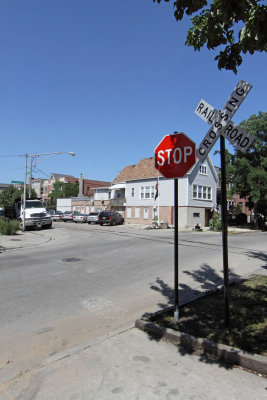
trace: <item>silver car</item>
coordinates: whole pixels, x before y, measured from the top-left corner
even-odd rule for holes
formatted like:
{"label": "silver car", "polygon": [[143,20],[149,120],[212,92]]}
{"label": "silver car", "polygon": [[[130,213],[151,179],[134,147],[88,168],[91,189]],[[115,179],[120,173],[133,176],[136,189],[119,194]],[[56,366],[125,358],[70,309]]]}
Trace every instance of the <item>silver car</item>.
{"label": "silver car", "polygon": [[94,223],[98,223],[98,219],[99,213],[97,212],[92,212],[88,215],[87,220],[88,224]]}
{"label": "silver car", "polygon": [[73,222],[78,223],[76,222],[80,222],[84,223],[87,222],[87,215],[85,214],[77,214],[73,215]]}

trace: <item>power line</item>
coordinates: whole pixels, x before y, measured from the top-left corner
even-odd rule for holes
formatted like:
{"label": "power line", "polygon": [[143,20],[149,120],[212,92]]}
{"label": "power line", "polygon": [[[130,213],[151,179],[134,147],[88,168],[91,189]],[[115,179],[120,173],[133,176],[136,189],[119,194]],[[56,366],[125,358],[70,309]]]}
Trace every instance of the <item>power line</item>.
{"label": "power line", "polygon": [[25,154],[16,155],[12,155],[0,154],[0,157],[25,157]]}

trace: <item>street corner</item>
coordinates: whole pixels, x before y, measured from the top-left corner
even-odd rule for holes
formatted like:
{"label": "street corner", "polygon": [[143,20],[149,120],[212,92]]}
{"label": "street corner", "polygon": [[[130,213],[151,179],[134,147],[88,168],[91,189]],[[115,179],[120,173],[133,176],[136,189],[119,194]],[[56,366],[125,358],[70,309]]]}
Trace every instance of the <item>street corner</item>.
{"label": "street corner", "polygon": [[5,251],[18,249],[21,248],[31,247],[40,245],[52,240],[53,236],[46,231],[28,231],[24,232],[20,231],[13,235],[0,235],[0,253]]}

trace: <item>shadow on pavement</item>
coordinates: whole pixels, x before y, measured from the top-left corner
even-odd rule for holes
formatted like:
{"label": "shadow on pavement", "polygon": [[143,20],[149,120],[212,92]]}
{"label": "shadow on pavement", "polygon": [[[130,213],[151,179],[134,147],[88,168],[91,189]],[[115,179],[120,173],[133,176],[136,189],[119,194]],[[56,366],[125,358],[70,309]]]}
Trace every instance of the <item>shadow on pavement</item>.
{"label": "shadow on pavement", "polygon": [[[166,304],[158,303],[160,310],[156,313],[152,315],[147,313],[142,316],[144,324],[142,329],[148,333],[148,337],[152,340],[160,341],[163,337],[171,341],[176,344],[178,351],[181,355],[191,354],[195,354],[199,356],[199,361],[210,364],[214,363],[219,366],[228,369],[232,369],[234,364],[246,366],[246,359],[244,362],[244,353],[238,349],[232,348],[203,339],[197,338],[182,332],[173,331],[173,335],[170,329],[154,325],[155,316],[173,309],[174,301],[174,289],[159,278],[157,278],[155,283],[150,285],[151,289],[162,294],[166,300]],[[184,271],[185,274],[193,278],[194,281],[199,283],[198,289],[196,290],[185,284],[179,284],[179,307],[189,302],[193,301],[209,292],[217,289],[224,284],[223,278],[211,267],[207,264],[203,264],[200,269],[193,271]],[[263,252],[249,252],[248,256],[267,262],[267,254]],[[241,276],[229,271],[229,282],[239,281],[243,279]],[[247,364],[249,369],[253,362],[250,359]],[[218,310],[218,313],[224,313],[224,310]],[[266,264],[261,267],[266,270]],[[246,353],[249,359],[251,353]]]}

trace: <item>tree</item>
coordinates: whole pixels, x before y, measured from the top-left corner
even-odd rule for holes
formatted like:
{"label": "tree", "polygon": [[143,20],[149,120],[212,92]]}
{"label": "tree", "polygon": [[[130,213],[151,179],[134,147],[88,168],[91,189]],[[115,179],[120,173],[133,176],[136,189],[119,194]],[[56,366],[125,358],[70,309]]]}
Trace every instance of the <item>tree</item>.
{"label": "tree", "polygon": [[12,185],[7,186],[9,187],[4,188],[0,194],[0,206],[2,207],[12,206],[15,200],[16,199],[20,197],[21,193],[20,189],[17,188]]}
{"label": "tree", "polygon": [[75,197],[78,195],[79,191],[79,184],[78,182],[72,183],[66,183],[58,181],[54,183],[54,187],[53,191],[49,194],[50,199],[51,198],[49,206],[53,209],[56,209],[57,201],[58,198],[64,198]]}
{"label": "tree", "polygon": [[[12,185],[7,186],[9,187],[3,189],[3,190],[0,194],[0,206],[3,207],[12,206],[15,200],[22,197],[23,195],[24,189],[22,188],[17,188]],[[33,199],[38,197],[35,191],[32,188],[31,193],[31,198]],[[26,188],[26,198],[28,198],[28,194],[29,192],[28,188]]]}
{"label": "tree", "polygon": [[245,153],[236,150],[234,155],[231,159],[231,163],[228,166],[228,173],[233,184],[232,191],[233,193],[237,193],[243,198],[248,198],[247,204],[250,209],[254,209],[256,215],[261,214],[267,217],[267,112],[259,112],[258,116],[254,114],[247,120],[241,122],[240,126],[255,138],[252,144]]}
{"label": "tree", "polygon": [[[188,30],[185,44],[199,51],[205,44],[209,50],[214,49],[220,46],[225,46],[214,59],[218,61],[218,68],[221,69],[231,70],[237,74],[237,67],[241,65],[242,61],[241,53],[246,54],[248,51],[251,55],[256,51],[262,52],[267,50],[267,6],[263,4],[265,0],[215,0],[211,1],[201,0],[177,0],[173,2],[174,8],[174,15],[177,21],[181,21],[186,13],[189,16],[195,14],[191,19],[193,26]],[[153,0],[153,2],[161,3],[162,0]],[[164,0],[166,3],[170,0]]]}

